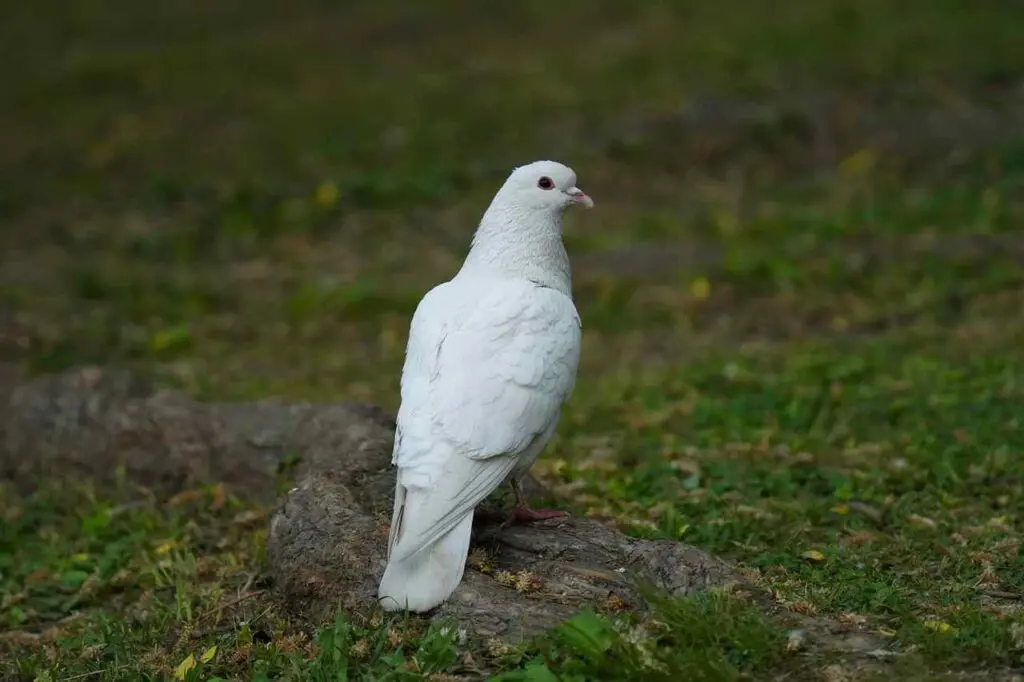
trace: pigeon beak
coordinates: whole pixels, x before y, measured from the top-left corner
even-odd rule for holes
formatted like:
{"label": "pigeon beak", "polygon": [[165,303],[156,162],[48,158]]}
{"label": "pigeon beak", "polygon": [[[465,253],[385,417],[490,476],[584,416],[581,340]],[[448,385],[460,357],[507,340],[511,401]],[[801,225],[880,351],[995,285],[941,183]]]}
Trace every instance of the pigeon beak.
{"label": "pigeon beak", "polygon": [[594,206],[594,202],[590,197],[577,187],[572,187],[567,192],[567,193],[575,204],[581,205],[587,208],[591,208]]}

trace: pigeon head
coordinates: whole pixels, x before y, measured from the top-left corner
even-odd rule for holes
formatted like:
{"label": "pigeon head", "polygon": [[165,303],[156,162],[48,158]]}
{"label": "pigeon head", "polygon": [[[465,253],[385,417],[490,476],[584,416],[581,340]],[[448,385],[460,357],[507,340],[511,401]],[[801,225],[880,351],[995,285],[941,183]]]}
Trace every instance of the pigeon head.
{"label": "pigeon head", "polygon": [[561,221],[564,210],[573,205],[593,206],[592,199],[577,187],[575,173],[565,165],[552,161],[538,161],[515,169],[498,191],[484,214],[474,235],[472,245],[460,273],[486,273],[488,277],[499,273],[552,288],[571,295],[570,266],[561,233]]}
{"label": "pigeon head", "polygon": [[592,199],[576,186],[576,176],[572,169],[560,163],[552,161],[538,161],[516,168],[498,193],[502,200],[522,208],[560,213],[570,206],[581,205],[587,208],[593,207],[594,203]]}

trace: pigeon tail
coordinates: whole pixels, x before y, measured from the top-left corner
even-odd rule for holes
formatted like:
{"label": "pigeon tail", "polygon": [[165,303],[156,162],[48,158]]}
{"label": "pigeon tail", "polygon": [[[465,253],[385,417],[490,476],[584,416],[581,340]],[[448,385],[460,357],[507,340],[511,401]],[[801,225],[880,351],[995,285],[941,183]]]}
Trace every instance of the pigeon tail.
{"label": "pigeon tail", "polygon": [[456,590],[463,576],[470,545],[473,516],[472,509],[449,532],[427,547],[409,557],[401,559],[393,558],[389,560],[380,584],[378,598],[385,611],[398,611],[406,609],[413,612],[426,612],[441,604]]}

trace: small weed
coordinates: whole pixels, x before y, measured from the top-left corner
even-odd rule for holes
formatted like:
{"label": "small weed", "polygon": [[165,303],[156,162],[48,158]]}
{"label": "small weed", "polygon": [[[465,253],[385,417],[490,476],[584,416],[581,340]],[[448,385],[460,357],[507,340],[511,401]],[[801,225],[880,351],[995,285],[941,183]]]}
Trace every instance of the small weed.
{"label": "small weed", "polygon": [[544,663],[534,659],[518,671],[504,673],[495,679],[505,682],[529,682],[547,680],[606,680],[629,679],[672,680],[738,680],[745,672],[764,671],[782,666],[786,657],[784,635],[752,607],[730,596],[713,593],[694,598],[677,600],[659,599],[650,617],[640,624],[602,618],[591,612],[583,612],[556,628],[542,650]]}

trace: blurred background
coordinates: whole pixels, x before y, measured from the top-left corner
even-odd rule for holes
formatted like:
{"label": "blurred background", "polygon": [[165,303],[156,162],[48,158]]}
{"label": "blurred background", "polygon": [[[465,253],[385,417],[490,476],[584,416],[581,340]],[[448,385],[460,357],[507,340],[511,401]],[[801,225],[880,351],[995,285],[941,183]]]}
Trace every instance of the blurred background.
{"label": "blurred background", "polygon": [[458,269],[479,214],[512,167],[541,157],[572,165],[601,210],[569,218],[567,241],[576,263],[577,294],[588,332],[586,357],[604,364],[605,341],[622,364],[692,352],[705,344],[820,334],[836,327],[860,329],[997,281],[1016,262],[1001,244],[1020,217],[1023,45],[1017,30],[1024,14],[1016,3],[785,0],[769,5],[726,0],[637,4],[594,2],[442,3],[418,8],[397,2],[171,2],[150,6],[121,2],[33,2],[7,8],[0,28],[5,104],[0,111],[0,209],[4,225],[2,300],[18,328],[4,344],[35,369],[51,370],[82,362],[141,361],[198,391],[225,394],[271,391],[318,398],[367,397],[392,405],[408,317],[422,292]]}
{"label": "blurred background", "polygon": [[[838,552],[838,536],[876,523],[841,504],[927,518],[948,534],[1001,510],[1019,530],[1020,428],[1024,239],[1024,6],[1015,1],[917,0],[701,0],[637,3],[592,0],[473,2],[167,0],[159,3],[37,0],[4,6],[0,20],[0,249],[0,354],[36,374],[88,363],[123,365],[204,399],[371,400],[394,410],[409,318],[422,293],[458,269],[481,211],[514,165],[549,157],[572,166],[597,209],[569,214],[565,231],[585,333],[579,388],[539,474],[585,513],[615,518],[636,533],[682,538],[759,569],[783,566],[776,588],[791,587],[817,610],[872,610],[902,619],[931,587],[904,602],[898,578],[885,572],[876,591],[850,586],[795,557],[811,546]],[[858,550],[909,570],[933,540],[912,535]],[[979,642],[997,640],[987,623],[969,639],[974,662],[1006,662]],[[981,482],[1002,476],[1018,487],[993,491]],[[1005,581],[1024,582],[1010,552]]]}

